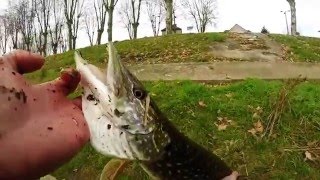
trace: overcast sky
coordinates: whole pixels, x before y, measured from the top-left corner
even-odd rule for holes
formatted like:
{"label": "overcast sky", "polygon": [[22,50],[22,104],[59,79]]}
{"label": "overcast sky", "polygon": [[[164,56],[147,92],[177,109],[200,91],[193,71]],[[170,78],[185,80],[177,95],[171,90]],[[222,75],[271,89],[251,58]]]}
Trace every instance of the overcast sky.
{"label": "overcast sky", "polygon": [[[230,28],[236,23],[249,30],[255,32],[259,32],[264,25],[272,33],[279,33],[286,34],[286,27],[284,14],[279,11],[289,10],[289,6],[286,0],[218,0],[218,22],[216,27],[210,26],[208,29],[209,32],[218,31],[223,31]],[[298,30],[302,35],[307,36],[320,37],[318,30],[320,30],[320,0],[296,0]],[[128,35],[126,30],[121,23],[117,12],[115,12],[114,37],[113,35],[114,40],[121,40],[128,39]],[[138,37],[152,36],[152,30],[146,15],[142,15],[140,25],[138,31]],[[177,12],[177,17],[176,21],[178,26],[182,28],[183,32],[189,32],[186,27],[194,25],[190,18],[186,18],[183,11]],[[89,42],[87,37],[84,32],[80,32],[78,44],[79,47],[89,46]],[[0,12],[7,6],[7,0],[0,0]],[[106,31],[103,38],[103,42],[106,42]],[[287,18],[290,24],[290,14]],[[164,23],[161,27],[164,28]],[[181,0],[175,0],[178,2]]]}

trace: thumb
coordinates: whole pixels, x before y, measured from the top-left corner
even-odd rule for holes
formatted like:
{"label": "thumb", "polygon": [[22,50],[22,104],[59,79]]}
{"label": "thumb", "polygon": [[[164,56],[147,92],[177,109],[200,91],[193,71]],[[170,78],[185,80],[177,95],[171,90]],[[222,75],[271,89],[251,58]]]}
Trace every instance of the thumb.
{"label": "thumb", "polygon": [[21,50],[16,50],[11,53],[7,54],[2,57],[0,57],[0,61],[1,61],[8,62],[12,69],[22,74],[25,73],[27,73],[35,71],[39,69],[43,66],[44,62],[44,57],[43,57],[40,55],[36,54]]}
{"label": "thumb", "polygon": [[80,81],[80,79],[81,77],[79,72],[73,69],[67,69],[62,71],[60,77],[53,81],[42,84],[40,84],[48,89],[46,90],[49,90],[55,93],[55,92],[65,94],[63,95],[67,95],[73,92],[77,87]]}

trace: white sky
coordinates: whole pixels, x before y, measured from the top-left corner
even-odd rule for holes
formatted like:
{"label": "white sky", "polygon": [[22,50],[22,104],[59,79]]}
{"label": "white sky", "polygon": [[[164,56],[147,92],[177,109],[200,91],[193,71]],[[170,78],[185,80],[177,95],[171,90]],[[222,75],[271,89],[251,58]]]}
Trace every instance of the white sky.
{"label": "white sky", "polygon": [[[259,32],[264,25],[272,33],[279,33],[286,34],[285,16],[280,11],[285,10],[289,10],[289,6],[286,0],[218,0],[218,23],[216,27],[211,26],[208,28],[208,32],[219,31],[223,31],[230,28],[236,23],[253,32]],[[307,36],[320,37],[318,30],[320,30],[320,0],[296,0],[298,30],[302,35]],[[114,27],[114,31],[113,40],[121,40],[128,39],[128,34],[126,30],[120,22],[119,16],[117,12],[115,12]],[[152,36],[152,30],[146,15],[142,14],[139,28],[138,29],[138,37]],[[177,17],[176,21],[179,27],[183,28],[183,32],[187,32],[187,27],[194,25],[190,18],[186,18],[182,11],[177,12]],[[85,33],[82,30],[79,34],[78,45],[80,47],[88,46],[89,42]],[[7,0],[0,0],[0,13],[7,5]],[[107,37],[105,31],[103,38],[103,42],[106,42]],[[288,20],[290,25],[290,16],[288,13]],[[161,27],[164,28],[164,23]],[[193,32],[195,32],[195,27]]]}

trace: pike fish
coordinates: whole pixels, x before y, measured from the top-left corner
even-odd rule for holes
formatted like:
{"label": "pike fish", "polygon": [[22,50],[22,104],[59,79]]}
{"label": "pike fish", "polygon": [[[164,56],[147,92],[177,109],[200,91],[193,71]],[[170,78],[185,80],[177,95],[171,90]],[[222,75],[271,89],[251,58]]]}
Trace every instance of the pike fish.
{"label": "pike fish", "polygon": [[231,174],[232,170],[217,156],[184,135],[176,128],[160,110],[150,96],[140,81],[122,64],[115,48],[111,41],[108,45],[109,56],[107,68],[102,70],[84,60],[80,53],[76,52],[75,55],[76,67],[82,76],[81,85],[85,91],[82,97],[82,106],[84,115],[89,127],[90,133],[90,141],[95,150],[104,155],[129,160],[136,160],[150,176],[156,179],[172,179],[176,180],[185,179],[193,179],[206,180],[221,179]]}

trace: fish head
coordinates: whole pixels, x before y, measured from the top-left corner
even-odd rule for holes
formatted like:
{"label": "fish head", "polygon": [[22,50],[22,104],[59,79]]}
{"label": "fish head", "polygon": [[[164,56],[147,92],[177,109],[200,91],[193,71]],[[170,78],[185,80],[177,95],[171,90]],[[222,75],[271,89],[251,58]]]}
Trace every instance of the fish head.
{"label": "fish head", "polygon": [[111,43],[109,46],[109,58],[107,70],[107,75],[106,79],[110,97],[115,116],[113,120],[125,127],[126,131],[132,134],[148,134],[154,130],[156,125],[156,115],[152,109],[150,105],[150,97],[148,93],[144,87],[138,79],[123,66],[118,55],[117,54],[115,49]]}
{"label": "fish head", "polygon": [[99,70],[96,66],[89,64],[82,58],[80,54],[76,52],[75,57],[77,69],[81,75],[81,85],[85,91],[82,97],[82,107],[84,115],[89,127],[91,139],[90,140],[94,148],[102,154],[127,159],[150,160],[158,156],[170,141],[170,139],[166,131],[163,130],[163,123],[160,121],[163,116],[140,81],[122,64],[113,44],[110,42],[108,45],[109,54],[108,63],[106,70]]}

